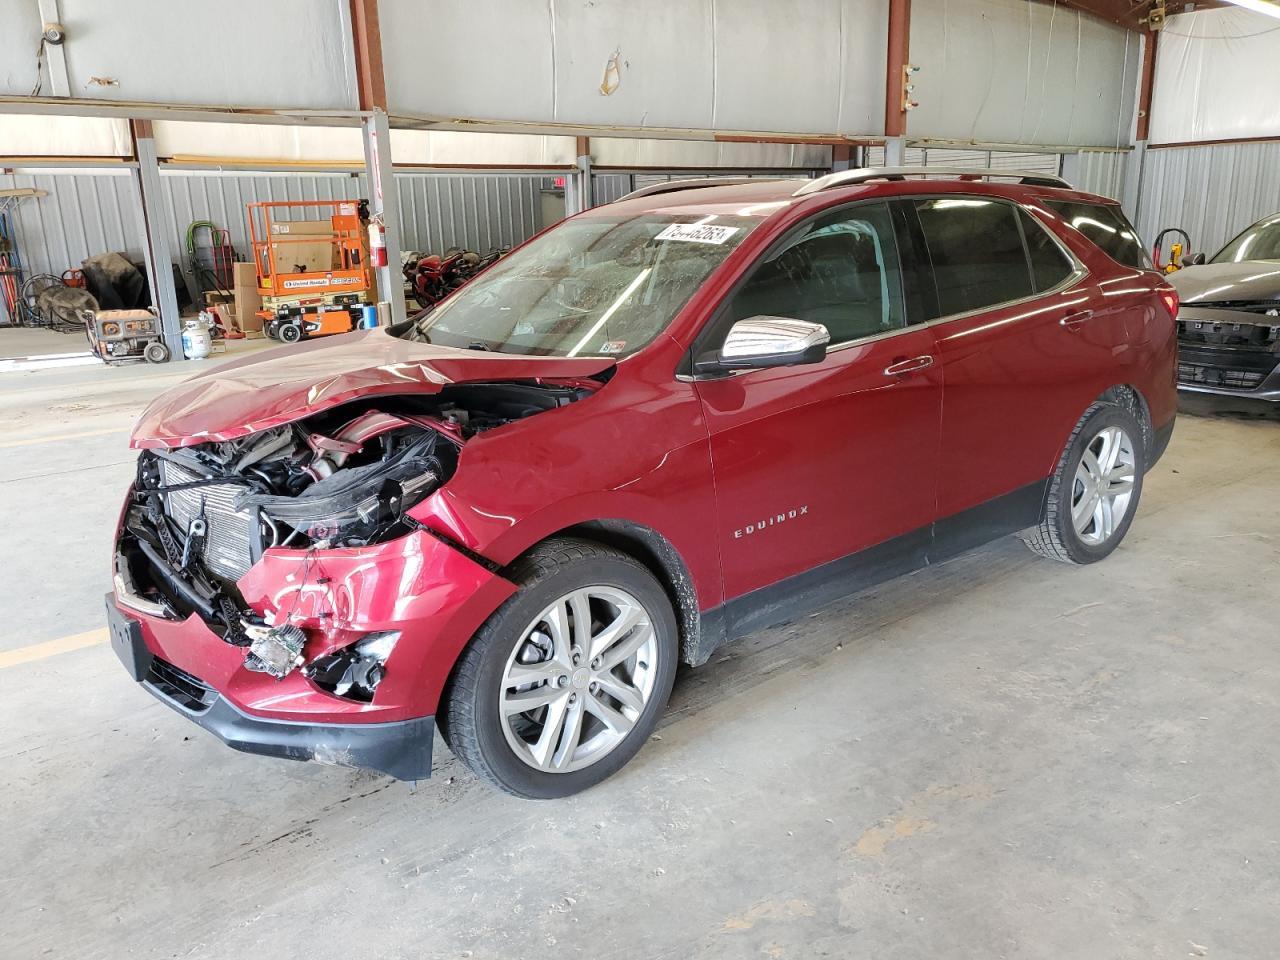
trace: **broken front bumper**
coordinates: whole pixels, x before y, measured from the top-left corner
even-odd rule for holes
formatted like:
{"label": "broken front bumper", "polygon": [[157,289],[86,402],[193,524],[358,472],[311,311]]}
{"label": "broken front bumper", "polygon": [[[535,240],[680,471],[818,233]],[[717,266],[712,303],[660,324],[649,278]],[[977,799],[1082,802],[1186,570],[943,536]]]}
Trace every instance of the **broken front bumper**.
{"label": "broken front bumper", "polygon": [[108,596],[108,616],[116,649],[132,676],[157,697],[234,748],[269,755],[369,767],[406,780],[429,776],[432,738],[440,696],[457,656],[487,617],[515,590],[513,583],[421,529],[400,538],[370,547],[311,551],[269,549],[237,585],[248,607],[270,622],[289,622],[307,633],[303,657],[311,662],[370,634],[391,631],[398,635],[372,702],[357,702],[325,690],[298,669],[280,679],[245,667],[245,649],[226,643],[196,612],[182,618],[139,599],[127,577],[117,579],[117,591]]}
{"label": "broken front bumper", "polygon": [[402,780],[426,779],[430,776],[435,721],[433,716],[378,723],[316,723],[256,717],[242,711],[205,682],[153,653],[144,642],[141,622],[118,610],[113,593],[107,595],[106,604],[112,644],[129,673],[153,696],[218,737],[226,745],[243,752],[282,758],[369,768]]}

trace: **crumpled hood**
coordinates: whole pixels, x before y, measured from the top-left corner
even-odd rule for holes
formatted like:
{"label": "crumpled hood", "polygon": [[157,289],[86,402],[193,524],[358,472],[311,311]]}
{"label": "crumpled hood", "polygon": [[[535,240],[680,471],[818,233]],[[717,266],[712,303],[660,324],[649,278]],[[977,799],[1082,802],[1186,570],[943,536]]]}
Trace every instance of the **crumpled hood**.
{"label": "crumpled hood", "polygon": [[1231,301],[1280,299],[1280,262],[1260,261],[1245,261],[1236,263],[1207,264],[1184,268],[1166,277],[1177,291],[1181,303],[1186,304]]}
{"label": "crumpled hood", "polygon": [[232,439],[308,416],[362,396],[402,394],[433,394],[456,382],[582,378],[613,368],[615,360],[595,357],[578,358],[536,357],[450,348],[402,340],[378,328],[255,353],[204,372],[161,394],[146,408],[134,429],[130,445],[136,448],[181,446]]}

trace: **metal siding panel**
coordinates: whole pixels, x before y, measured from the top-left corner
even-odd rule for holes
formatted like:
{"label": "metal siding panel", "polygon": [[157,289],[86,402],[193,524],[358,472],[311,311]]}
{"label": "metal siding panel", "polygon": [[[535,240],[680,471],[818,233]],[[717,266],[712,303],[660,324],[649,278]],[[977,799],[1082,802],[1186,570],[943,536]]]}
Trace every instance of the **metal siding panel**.
{"label": "metal siding panel", "polygon": [[1211,255],[1239,232],[1263,217],[1280,211],[1280,142],[1244,143],[1147,150],[1145,159],[1137,222],[1140,234],[1150,243],[1162,228],[1176,226],[1189,231],[1194,249]]}
{"label": "metal siding panel", "polygon": [[1078,154],[1077,165],[1077,182],[1073,185],[1082,190],[1119,200],[1122,197],[1128,154],[1116,152],[1083,151]]}
{"label": "metal siding panel", "polygon": [[111,251],[122,252],[134,259],[140,258],[141,246],[137,218],[129,191],[129,174],[67,173],[12,174],[0,178],[0,185],[7,187],[31,187],[47,191],[48,196],[34,200],[23,200],[10,210],[10,220],[25,274],[44,273],[61,274],[68,269],[79,268],[81,261],[89,256]]}

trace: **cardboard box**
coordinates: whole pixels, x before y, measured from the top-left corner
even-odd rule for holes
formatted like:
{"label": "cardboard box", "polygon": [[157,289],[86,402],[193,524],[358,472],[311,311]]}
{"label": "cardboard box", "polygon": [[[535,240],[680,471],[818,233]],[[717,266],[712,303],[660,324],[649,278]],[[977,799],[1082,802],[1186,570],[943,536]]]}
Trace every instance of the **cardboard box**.
{"label": "cardboard box", "polygon": [[[272,235],[281,241],[272,243],[277,269],[280,273],[311,272],[323,272],[333,269],[338,251],[330,239],[333,235],[333,227],[329,221],[298,221],[272,224]],[[325,240],[307,241],[307,237],[322,236]]]}
{"label": "cardboard box", "polygon": [[250,262],[235,262],[233,266],[232,276],[233,282],[233,287],[257,287],[257,272],[254,264]]}
{"label": "cardboard box", "polygon": [[236,263],[233,267],[233,289],[236,319],[239,327],[247,335],[261,331],[264,321],[255,313],[262,308],[262,300],[258,290],[256,269],[252,263]]}

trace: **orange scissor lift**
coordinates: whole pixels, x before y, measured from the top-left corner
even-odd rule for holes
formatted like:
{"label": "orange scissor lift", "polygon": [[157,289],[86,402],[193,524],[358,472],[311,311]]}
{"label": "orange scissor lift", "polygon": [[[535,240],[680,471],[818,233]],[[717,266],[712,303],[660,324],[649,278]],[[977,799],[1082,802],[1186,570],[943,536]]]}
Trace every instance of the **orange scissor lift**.
{"label": "orange scissor lift", "polygon": [[376,301],[374,276],[369,257],[367,204],[364,200],[279,201],[252,203],[247,206],[249,228],[262,304],[258,314],[264,321],[264,329],[270,337],[289,343],[306,338],[348,332],[358,327],[364,308]]}

